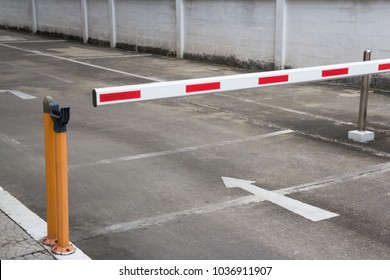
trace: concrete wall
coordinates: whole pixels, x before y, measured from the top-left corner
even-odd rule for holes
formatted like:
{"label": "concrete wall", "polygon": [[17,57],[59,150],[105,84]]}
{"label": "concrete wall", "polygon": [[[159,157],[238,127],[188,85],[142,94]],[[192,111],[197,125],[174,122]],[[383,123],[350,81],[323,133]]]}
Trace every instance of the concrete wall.
{"label": "concrete wall", "polygon": [[28,28],[32,31],[58,33],[81,37],[86,43],[88,39],[109,42],[112,47],[118,45],[133,48],[170,53],[176,53],[178,57],[192,57],[222,60],[239,64],[254,65],[267,69],[289,67],[300,67],[356,61],[361,60],[363,49],[372,48],[374,59],[390,57],[390,1],[384,0],[242,0],[15,0],[0,0],[0,25],[15,28]]}
{"label": "concrete wall", "polygon": [[[117,36],[117,42],[127,43],[131,45],[143,46],[164,49],[174,52],[176,48],[176,24],[175,1],[147,0],[134,0],[130,1],[126,0],[117,0],[116,3],[117,28],[116,26]],[[131,4],[129,7],[129,1]]]}
{"label": "concrete wall", "polygon": [[275,16],[275,8],[276,4],[275,0],[243,0],[239,1],[227,0],[197,0],[195,1],[185,1],[184,20],[185,39],[184,52],[192,54],[210,54],[220,56],[233,56],[241,60],[258,60],[266,62],[273,62],[274,58]]}
{"label": "concrete wall", "polygon": [[[62,33],[64,34],[82,37],[82,32],[80,28],[81,24],[82,24],[80,0],[53,1],[51,0],[36,0],[36,6],[37,28],[41,31]],[[24,1],[27,2],[32,2],[30,1]]]}
{"label": "concrete wall", "polygon": [[0,25],[8,25],[19,28],[25,28],[32,29],[32,5],[31,1],[26,1],[4,0],[0,0]]}
{"label": "concrete wall", "polygon": [[87,5],[87,27],[89,36],[87,37],[103,41],[110,41],[111,33],[109,13],[109,5],[107,0],[89,0],[91,1],[86,1]]}
{"label": "concrete wall", "polygon": [[308,66],[326,64],[330,64],[336,62],[349,62],[361,58],[362,52],[365,48],[372,48],[374,58],[390,58],[390,1],[382,0],[343,0],[339,1],[325,0],[312,1],[302,0],[290,0],[288,3],[286,21],[286,57],[285,64],[293,66]]}

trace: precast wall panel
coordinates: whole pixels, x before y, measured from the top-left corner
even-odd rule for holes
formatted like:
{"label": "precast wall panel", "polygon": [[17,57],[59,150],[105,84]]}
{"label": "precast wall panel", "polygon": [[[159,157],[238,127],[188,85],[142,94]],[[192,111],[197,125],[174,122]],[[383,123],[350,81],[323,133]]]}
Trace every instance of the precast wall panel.
{"label": "precast wall panel", "polygon": [[111,31],[110,32],[109,9],[109,5],[107,0],[87,0],[88,14],[88,30],[90,38],[102,41],[110,41]]}
{"label": "precast wall panel", "polygon": [[184,0],[184,17],[185,43],[184,52],[192,54],[201,54],[223,56],[232,56],[244,60],[256,60],[268,62],[273,62],[274,58],[275,24],[275,0],[244,0],[240,1],[228,0],[218,0],[214,1],[202,0]]}
{"label": "precast wall panel", "polygon": [[27,0],[23,1],[11,0],[0,0],[0,25],[9,26],[17,28],[25,28],[32,29],[32,7],[31,1]]}
{"label": "precast wall panel", "polygon": [[54,33],[58,33],[75,36],[82,37],[82,31],[81,27],[82,23],[81,18],[81,7],[80,0],[36,0],[37,26],[39,31]]}
{"label": "precast wall panel", "polygon": [[286,65],[294,67],[302,67],[327,64],[349,62],[361,59],[362,55],[364,49],[369,48],[373,51],[373,56],[377,59],[390,57],[390,2],[382,0],[359,1],[353,0],[332,1],[324,0],[311,1],[303,0],[288,0],[287,16],[286,21]]}
{"label": "precast wall panel", "polygon": [[175,2],[174,0],[166,0],[162,1],[154,0],[115,0],[116,14],[116,20],[117,42],[122,43],[139,46],[163,49],[174,52],[176,47]]}

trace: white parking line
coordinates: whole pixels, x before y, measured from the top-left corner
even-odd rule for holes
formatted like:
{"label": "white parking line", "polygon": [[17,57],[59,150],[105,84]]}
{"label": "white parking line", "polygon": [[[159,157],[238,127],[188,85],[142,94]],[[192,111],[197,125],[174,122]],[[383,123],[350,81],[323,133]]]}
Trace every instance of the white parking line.
{"label": "white parking line", "polygon": [[[266,200],[255,195],[250,195],[231,200],[213,204],[176,212],[140,219],[128,222],[117,223],[100,229],[96,229],[83,236],[81,241],[112,233],[119,233],[134,229],[147,228],[151,226],[158,226],[164,223],[177,219],[182,219],[183,217],[200,214],[205,214],[223,210],[230,207],[238,207],[254,203],[258,203]],[[357,179],[361,177],[387,172],[390,172],[390,163],[380,164],[371,166],[336,176],[328,177],[318,181],[277,190],[274,192],[280,195],[286,195],[291,193],[307,191],[319,187],[326,187],[337,183],[343,181]]]}
{"label": "white parking line", "polygon": [[36,97],[19,91],[17,90],[0,90],[0,93],[4,93],[9,92],[18,97],[25,100],[36,99]]}
{"label": "white parking line", "polygon": [[145,228],[158,225],[164,223],[177,219],[196,214],[205,214],[214,212],[222,210],[229,207],[240,206],[247,205],[253,203],[257,203],[263,201],[262,199],[254,195],[242,197],[232,200],[205,206],[182,211],[164,214],[147,218],[145,218],[128,222],[124,222],[111,225],[104,228],[92,230],[92,231],[86,234],[83,234],[82,240],[76,240],[75,242],[83,241],[89,239],[93,238],[110,233],[118,233],[134,229]]}
{"label": "white parking line", "polygon": [[7,35],[0,35],[0,42],[8,42],[21,41],[25,41],[26,39],[18,37],[11,36]]}
{"label": "white parking line", "polygon": [[292,133],[295,131],[288,129],[284,130],[265,134],[248,137],[239,139],[230,140],[214,143],[201,145],[197,146],[187,147],[157,152],[135,155],[128,156],[110,159],[99,160],[99,161],[93,163],[79,164],[69,166],[69,169],[74,169],[84,167],[88,167],[108,164],[127,161],[149,158],[174,154],[185,152],[197,151],[198,150],[229,145],[251,141],[254,141],[271,137]]}
{"label": "white parking line", "polygon": [[149,57],[153,55],[151,54],[135,54],[131,55],[120,55],[104,56],[100,56],[82,57],[73,57],[73,59],[78,60],[98,59],[103,59],[120,58],[134,58],[145,57]]}
{"label": "white parking line", "polygon": [[220,96],[222,96],[231,98],[248,103],[252,103],[260,106],[263,107],[274,109],[291,113],[312,117],[318,119],[328,120],[337,124],[350,125],[354,125],[354,123],[342,120],[332,118],[315,114],[310,113],[298,110],[288,108],[276,105],[263,103],[264,102],[259,102],[245,98],[239,97],[235,97],[231,95],[224,94],[220,94]]}
{"label": "white parking line", "polygon": [[[219,96],[222,96],[235,99],[243,102],[250,103],[258,105],[262,107],[274,109],[286,112],[297,114],[314,118],[319,119],[325,120],[333,122],[337,125],[343,125],[356,126],[356,124],[352,122],[342,120],[315,114],[310,113],[281,106],[266,103],[262,102],[258,102],[247,98],[239,97],[234,96],[226,94],[219,94]],[[386,123],[373,121],[371,119],[370,123],[377,125],[384,126],[390,126]]]}
{"label": "white parking line", "polygon": [[1,41],[0,39],[0,43],[8,43],[17,44],[24,43],[22,44],[31,43],[45,43],[62,42],[67,42],[67,40],[37,40],[33,41],[35,40],[30,41],[26,40],[22,41]]}
{"label": "white parking line", "polygon": [[1,46],[22,51],[39,55],[53,58],[70,62],[82,65],[99,69],[124,75],[138,78],[142,79],[157,82],[161,82],[165,80],[161,79],[160,79],[152,77],[148,77],[131,73],[101,66],[89,63],[78,61],[73,59],[67,58],[62,57],[46,53],[40,51],[30,50],[18,47],[13,46],[6,44],[0,43],[0,47]]}
{"label": "white parking line", "polygon": [[1,132],[0,133],[0,141],[6,144],[27,157],[33,160],[38,164],[44,164],[44,157],[41,155],[35,152],[31,149],[30,148],[11,137]]}
{"label": "white parking line", "polygon": [[44,76],[60,81],[65,83],[72,84],[73,84],[73,82],[69,80],[65,79],[62,78],[57,76],[44,73],[41,72],[40,74],[42,74]]}
{"label": "white parking line", "polygon": [[[354,144],[354,142],[347,141],[343,141],[338,139],[330,138],[317,134],[307,132],[300,130],[294,130],[297,134],[305,136],[323,141],[332,143],[336,143],[347,147],[377,156],[388,158],[390,158],[390,153],[388,153],[374,149],[368,146],[365,146]],[[259,124],[263,126],[271,127],[277,129],[285,129],[286,127],[281,126],[275,122],[256,120],[251,119],[251,122],[255,124]],[[187,101],[186,103],[203,107],[217,111],[221,112],[225,112],[225,111],[213,106],[198,103],[193,101],[189,102]],[[347,124],[349,123],[342,120],[340,120],[329,118],[328,120],[335,121],[337,125],[343,123]],[[247,116],[242,115],[238,113],[233,113],[233,115],[239,118],[247,120]],[[383,126],[389,126],[381,122],[376,122],[370,121],[370,123]],[[217,96],[230,97],[239,100],[240,98],[222,94],[218,94]],[[381,130],[376,127],[375,131],[382,132],[386,133],[387,130]],[[317,118],[321,118],[322,116],[317,115]],[[259,103],[258,105],[263,105],[263,103]],[[302,112],[304,114],[308,114],[310,113]],[[293,111],[298,111],[294,110],[290,109]],[[228,112],[231,114],[233,112]],[[289,110],[289,108],[285,108]]]}
{"label": "white parking line", "polygon": [[390,172],[390,162],[386,163],[366,167],[356,171],[349,172],[339,175],[326,177],[322,179],[317,181],[295,186],[290,187],[275,191],[281,195],[286,195],[298,192],[305,191],[313,190],[314,189],[326,187],[332,184],[340,183],[346,181],[354,179],[358,179],[360,177],[364,177],[364,176]]}
{"label": "white parking line", "polygon": [[31,70],[27,68],[16,65],[10,65],[13,67],[20,69],[21,73],[23,71],[27,71],[27,72],[35,74],[39,74],[43,76],[48,77],[52,79],[54,79],[65,83],[72,84],[73,84],[73,82],[69,80],[65,79],[62,78],[54,75],[45,73],[41,71],[37,71],[34,69]]}

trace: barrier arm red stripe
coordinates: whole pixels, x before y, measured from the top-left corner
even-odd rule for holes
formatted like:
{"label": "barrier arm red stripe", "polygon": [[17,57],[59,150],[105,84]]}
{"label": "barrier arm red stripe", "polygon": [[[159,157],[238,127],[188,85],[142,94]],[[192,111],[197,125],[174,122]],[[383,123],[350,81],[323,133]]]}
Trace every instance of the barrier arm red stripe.
{"label": "barrier arm red stripe", "polygon": [[271,84],[278,83],[288,82],[289,80],[289,75],[280,75],[278,76],[274,76],[258,78],[260,79],[258,81],[259,85]]}
{"label": "barrier arm red stripe", "polygon": [[347,75],[349,72],[349,68],[340,68],[338,69],[323,70],[322,73],[322,77],[330,77],[334,76]]}
{"label": "barrier arm red stripe", "polygon": [[378,68],[379,71],[390,70],[390,63],[386,64],[380,64]]}
{"label": "barrier arm red stripe", "polygon": [[[116,101],[122,101],[132,99],[141,98],[141,91],[139,90],[131,90],[133,91],[129,91],[117,92],[100,94],[99,97],[99,102],[102,103]],[[96,108],[97,105],[97,99],[95,90],[94,89],[93,98],[93,103]]]}
{"label": "barrier arm red stripe", "polygon": [[132,99],[141,98],[141,91],[139,90],[135,90],[137,91],[132,91],[120,92],[101,94],[100,97],[100,101],[101,103],[113,101],[126,100]]}
{"label": "barrier arm red stripe", "polygon": [[220,82],[214,82],[210,83],[206,83],[198,84],[187,85],[186,88],[186,93],[190,93],[204,91],[215,90],[219,90],[220,88]]}

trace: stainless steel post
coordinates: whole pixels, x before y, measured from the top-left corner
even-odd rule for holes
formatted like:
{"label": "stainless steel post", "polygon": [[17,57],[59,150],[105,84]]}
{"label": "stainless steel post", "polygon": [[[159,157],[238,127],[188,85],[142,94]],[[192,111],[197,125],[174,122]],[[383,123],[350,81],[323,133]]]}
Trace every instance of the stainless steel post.
{"label": "stainless steel post", "polygon": [[[368,93],[369,87],[369,75],[366,75],[362,77],[361,88],[360,103],[359,110],[358,127],[358,131],[365,131],[366,127],[367,108],[369,92]],[[367,49],[369,50],[364,51],[364,56],[362,60],[367,61],[371,60],[371,50]]]}

